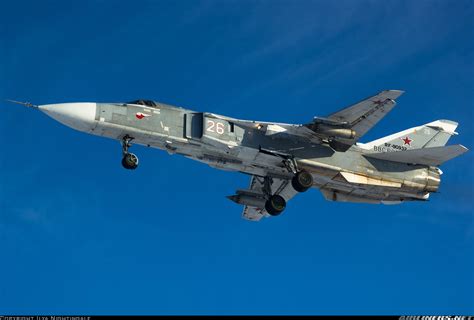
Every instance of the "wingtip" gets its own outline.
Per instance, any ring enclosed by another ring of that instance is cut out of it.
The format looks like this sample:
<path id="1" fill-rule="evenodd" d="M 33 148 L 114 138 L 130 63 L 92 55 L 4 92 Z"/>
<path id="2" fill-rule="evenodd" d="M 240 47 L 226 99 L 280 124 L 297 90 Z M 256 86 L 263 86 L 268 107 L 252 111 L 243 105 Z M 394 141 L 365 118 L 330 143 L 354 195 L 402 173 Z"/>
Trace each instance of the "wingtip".
<path id="1" fill-rule="evenodd" d="M 377 95 L 386 99 L 395 100 L 405 92 L 401 90 L 389 89 L 391 90 L 386 90 L 382 91 Z"/>
<path id="2" fill-rule="evenodd" d="M 399 97 L 400 96 L 406 92 L 403 90 L 391 89 L 386 91 L 388 92 L 395 96 L 395 98 Z"/>

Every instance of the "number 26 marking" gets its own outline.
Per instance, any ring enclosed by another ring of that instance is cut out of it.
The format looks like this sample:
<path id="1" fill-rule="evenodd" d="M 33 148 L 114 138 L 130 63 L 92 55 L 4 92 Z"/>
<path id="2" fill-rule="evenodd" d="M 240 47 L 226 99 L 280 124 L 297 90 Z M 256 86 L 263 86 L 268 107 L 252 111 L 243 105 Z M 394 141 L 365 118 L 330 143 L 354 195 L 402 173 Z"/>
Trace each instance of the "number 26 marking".
<path id="1" fill-rule="evenodd" d="M 210 132 L 214 132 L 221 135 L 224 134 L 224 124 L 219 122 L 216 122 L 211 120 L 207 120 L 207 126 L 206 131 Z"/>

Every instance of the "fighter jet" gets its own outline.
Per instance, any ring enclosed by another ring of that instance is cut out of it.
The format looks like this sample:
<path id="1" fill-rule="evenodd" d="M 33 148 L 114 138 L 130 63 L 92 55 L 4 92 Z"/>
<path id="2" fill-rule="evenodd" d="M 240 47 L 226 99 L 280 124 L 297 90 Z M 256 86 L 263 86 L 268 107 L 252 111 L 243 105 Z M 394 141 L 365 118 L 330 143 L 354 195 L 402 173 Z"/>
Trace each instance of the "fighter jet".
<path id="1" fill-rule="evenodd" d="M 140 165 L 138 157 L 129 151 L 133 143 L 165 150 L 171 154 L 178 154 L 204 163 L 218 169 L 242 172 L 250 176 L 249 188 L 237 190 L 229 199 L 244 206 L 243 218 L 256 222 L 263 217 L 276 216 L 283 212 L 290 198 L 311 188 L 318 188 L 327 200 L 345 202 L 395 204 L 408 201 L 427 201 L 431 193 L 438 191 L 442 171 L 438 168 L 444 162 L 465 153 L 468 149 L 461 145 L 445 146 L 450 137 L 457 134 L 455 130 L 458 123 L 448 120 L 438 120 L 412 128 L 366 143 L 358 142 L 365 134 L 396 106 L 395 100 L 404 92 L 397 90 L 387 90 L 325 117 L 315 117 L 305 124 L 289 124 L 237 119 L 212 113 L 194 111 L 149 100 L 138 100 L 125 103 L 68 103 L 37 105 L 29 103 L 20 103 L 39 110 L 63 124 L 77 130 L 91 134 L 115 139 L 121 142 L 122 164 L 125 169 L 134 170 Z"/>

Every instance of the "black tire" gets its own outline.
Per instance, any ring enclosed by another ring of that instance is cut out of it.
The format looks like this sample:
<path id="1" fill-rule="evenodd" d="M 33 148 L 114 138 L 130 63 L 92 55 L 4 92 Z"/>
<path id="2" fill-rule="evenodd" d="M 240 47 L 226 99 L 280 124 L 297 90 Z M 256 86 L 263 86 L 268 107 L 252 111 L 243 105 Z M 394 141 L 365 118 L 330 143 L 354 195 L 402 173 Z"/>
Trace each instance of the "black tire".
<path id="1" fill-rule="evenodd" d="M 122 160 L 122 166 L 126 169 L 133 170 L 137 168 L 138 166 L 139 161 L 137 156 L 135 154 L 131 153 L 126 153 L 128 154 L 125 154 Z"/>
<path id="2" fill-rule="evenodd" d="M 266 201 L 265 208 L 268 213 L 273 216 L 276 216 L 282 213 L 286 207 L 286 202 L 284 198 L 279 195 L 273 195 Z"/>
<path id="3" fill-rule="evenodd" d="M 295 190 L 299 192 L 304 192 L 311 188 L 313 184 L 313 179 L 312 175 L 308 172 L 303 170 L 296 173 L 292 180 L 292 185 Z"/>

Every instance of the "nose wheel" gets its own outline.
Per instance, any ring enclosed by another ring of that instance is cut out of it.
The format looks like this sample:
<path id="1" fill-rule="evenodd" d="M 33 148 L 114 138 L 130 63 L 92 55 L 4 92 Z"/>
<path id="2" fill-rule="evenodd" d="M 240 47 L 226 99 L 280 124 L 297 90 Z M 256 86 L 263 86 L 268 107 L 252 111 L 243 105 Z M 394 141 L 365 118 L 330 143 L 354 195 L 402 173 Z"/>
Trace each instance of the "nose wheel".
<path id="1" fill-rule="evenodd" d="M 138 157 L 134 154 L 128 152 L 129 147 L 131 147 L 131 142 L 134 138 L 127 135 L 125 135 L 122 139 L 122 152 L 123 156 L 122 161 L 122 165 L 125 169 L 132 170 L 136 169 L 138 167 L 139 161 Z"/>
<path id="2" fill-rule="evenodd" d="M 122 166 L 126 169 L 132 170 L 137 168 L 138 166 L 139 161 L 137 156 L 135 154 L 131 153 L 128 153 L 124 155 L 122 159 Z"/>

